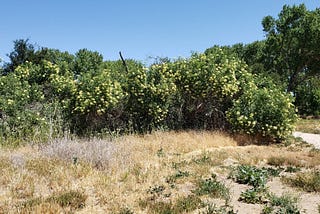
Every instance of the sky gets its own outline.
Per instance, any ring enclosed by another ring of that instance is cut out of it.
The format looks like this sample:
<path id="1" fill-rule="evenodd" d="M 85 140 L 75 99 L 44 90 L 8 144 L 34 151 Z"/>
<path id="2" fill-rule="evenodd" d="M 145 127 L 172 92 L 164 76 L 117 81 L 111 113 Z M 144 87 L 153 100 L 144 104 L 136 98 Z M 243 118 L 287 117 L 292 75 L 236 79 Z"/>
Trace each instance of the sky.
<path id="1" fill-rule="evenodd" d="M 7 54 L 13 50 L 13 41 L 19 39 L 28 39 L 32 43 L 42 47 L 54 48 L 74 54 L 80 49 L 84 48 L 101 53 L 106 61 L 119 59 L 118 51 L 121 51 L 124 57 L 146 62 L 153 57 L 167 57 L 171 58 L 186 57 L 190 56 L 192 52 L 201 52 L 214 45 L 231 45 L 237 43 L 247 43 L 264 39 L 264 35 L 261 24 L 262 18 L 268 15 L 276 17 L 285 4 L 290 5 L 304 3 L 310 11 L 320 6 L 320 0 L 184 0 L 87 0 L 0 0 L 0 59 L 8 61 Z"/>

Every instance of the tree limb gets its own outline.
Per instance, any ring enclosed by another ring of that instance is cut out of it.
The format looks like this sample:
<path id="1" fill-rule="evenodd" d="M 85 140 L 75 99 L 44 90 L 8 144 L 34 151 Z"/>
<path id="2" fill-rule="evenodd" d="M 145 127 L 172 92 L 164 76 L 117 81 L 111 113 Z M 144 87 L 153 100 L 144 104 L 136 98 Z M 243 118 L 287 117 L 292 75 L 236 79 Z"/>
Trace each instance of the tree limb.
<path id="1" fill-rule="evenodd" d="M 122 61 L 123 65 L 124 66 L 127 73 L 128 73 L 128 68 L 126 63 L 122 55 L 121 51 L 119 51 L 119 54 Z"/>

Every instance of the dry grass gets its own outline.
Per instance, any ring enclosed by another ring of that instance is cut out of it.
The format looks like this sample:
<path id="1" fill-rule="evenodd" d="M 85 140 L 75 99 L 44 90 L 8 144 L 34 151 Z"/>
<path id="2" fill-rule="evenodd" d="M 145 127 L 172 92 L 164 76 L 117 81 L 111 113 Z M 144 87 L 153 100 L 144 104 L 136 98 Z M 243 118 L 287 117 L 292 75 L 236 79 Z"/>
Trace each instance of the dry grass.
<path id="1" fill-rule="evenodd" d="M 222 133 L 188 131 L 190 132 L 156 132 L 145 136 L 135 135 L 125 136 L 111 141 L 94 139 L 89 141 L 79 140 L 61 139 L 51 143 L 38 146 L 26 146 L 14 149 L 1 149 L 0 156 L 0 213 L 26 213 L 35 212 L 58 213 L 66 210 L 83 213 L 118 213 L 125 210 L 139 213 L 143 212 L 150 213 L 154 202 L 149 200 L 156 195 L 157 204 L 165 206 L 169 204 L 176 209 L 179 204 L 185 205 L 182 199 L 198 201 L 198 198 L 191 198 L 199 180 L 207 178 L 213 173 L 218 173 L 218 179 L 225 184 L 229 165 L 238 164 L 250 164 L 260 166 L 268 164 L 283 166 L 315 167 L 320 165 L 320 152 L 308 148 L 290 149 L 276 145 L 262 146 L 255 145 L 239 146 L 236 140 Z M 59 196 L 74 192 L 81 200 L 81 206 L 75 206 L 70 203 L 59 204 Z M 142 207 L 140 201 L 145 201 L 150 204 Z M 200 199 L 205 201 L 207 196 L 201 196 Z M 150 189 L 160 193 L 150 193 Z"/>
<path id="2" fill-rule="evenodd" d="M 297 124 L 296 127 L 296 131 L 298 131 L 308 133 L 320 134 L 320 119 L 300 119 Z"/>
<path id="3" fill-rule="evenodd" d="M 308 192 L 320 192 L 320 171 L 312 171 L 310 172 L 303 172 L 299 173 L 292 177 L 284 177 L 283 180 L 286 183 L 294 187 L 300 188 L 305 191 Z"/>

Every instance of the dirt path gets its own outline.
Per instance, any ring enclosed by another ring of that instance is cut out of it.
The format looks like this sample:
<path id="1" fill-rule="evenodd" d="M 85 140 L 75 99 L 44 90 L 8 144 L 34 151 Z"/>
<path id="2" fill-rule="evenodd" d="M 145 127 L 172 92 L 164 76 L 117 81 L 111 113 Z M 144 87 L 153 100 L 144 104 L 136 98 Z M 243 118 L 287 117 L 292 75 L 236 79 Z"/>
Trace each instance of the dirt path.
<path id="1" fill-rule="evenodd" d="M 298 132 L 294 132 L 293 135 L 295 137 L 300 137 L 305 141 L 308 143 L 312 144 L 316 147 L 314 148 L 320 149 L 320 134 L 313 134 Z"/>

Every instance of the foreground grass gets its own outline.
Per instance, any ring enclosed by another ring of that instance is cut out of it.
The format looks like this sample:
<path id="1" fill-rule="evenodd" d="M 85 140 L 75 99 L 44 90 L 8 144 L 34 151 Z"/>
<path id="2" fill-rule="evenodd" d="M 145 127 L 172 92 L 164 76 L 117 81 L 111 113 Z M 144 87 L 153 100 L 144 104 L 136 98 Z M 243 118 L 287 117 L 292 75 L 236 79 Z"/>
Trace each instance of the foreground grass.
<path id="1" fill-rule="evenodd" d="M 307 192 L 320 192 L 320 171 L 313 171 L 311 172 L 299 173 L 292 177 L 284 178 L 283 177 L 283 181 L 291 186 L 299 188 Z"/>
<path id="2" fill-rule="evenodd" d="M 307 133 L 320 134 L 320 119 L 300 119 L 298 122 L 296 127 L 296 131 L 303 132 Z"/>
<path id="3" fill-rule="evenodd" d="M 136 135 L 126 136 L 110 141 L 94 139 L 89 141 L 62 139 L 48 144 L 33 146 L 29 145 L 13 149 L 1 149 L 0 156 L 0 213 L 65 213 L 69 212 L 84 213 L 174 213 L 192 212 L 201 213 L 217 213 L 243 211 L 255 213 L 264 211 L 263 204 L 258 203 L 253 207 L 244 201 L 239 201 L 240 194 L 235 194 L 236 189 L 243 188 L 248 184 L 236 184 L 236 180 L 228 179 L 230 173 L 235 167 L 244 166 L 256 166 L 253 171 L 247 171 L 259 175 L 261 167 L 280 169 L 283 177 L 294 178 L 301 173 L 309 173 L 310 169 L 316 170 L 320 163 L 320 152 L 309 147 L 297 146 L 294 142 L 290 146 L 276 145 L 263 146 L 257 145 L 238 146 L 238 142 L 229 136 L 221 133 L 203 132 L 156 132 L 152 134 L 142 136 Z M 310 207 L 300 204 L 301 209 L 318 210 L 318 203 Z M 251 186 L 247 186 L 243 191 L 242 196 L 249 192 L 244 191 Z M 286 186 L 287 190 L 299 191 L 293 188 Z M 270 210 L 276 204 L 270 202 Z M 267 173 L 277 174 L 273 170 Z M 260 182 L 260 178 L 251 182 Z M 266 183 L 271 179 L 261 180 Z"/>

